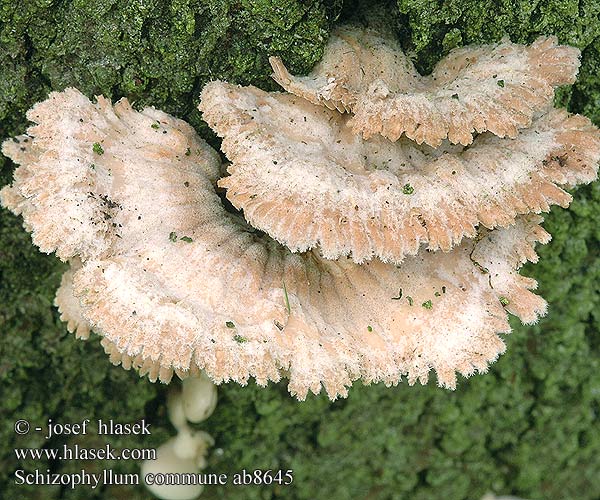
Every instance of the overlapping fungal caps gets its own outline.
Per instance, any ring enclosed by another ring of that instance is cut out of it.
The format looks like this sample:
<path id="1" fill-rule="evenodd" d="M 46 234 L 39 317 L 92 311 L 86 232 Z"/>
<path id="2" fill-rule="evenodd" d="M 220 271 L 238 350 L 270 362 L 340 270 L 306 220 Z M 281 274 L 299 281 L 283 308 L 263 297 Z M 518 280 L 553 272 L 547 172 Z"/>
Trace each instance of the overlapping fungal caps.
<path id="1" fill-rule="evenodd" d="M 322 60 L 307 77 L 296 77 L 289 74 L 281 60 L 275 56 L 270 59 L 274 72 L 274 78 L 284 89 L 313 103 L 355 114 L 348 124 L 367 139 L 378 133 L 394 141 L 404 135 L 420 144 L 425 143 L 437 148 L 446 137 L 451 143 L 471 144 L 474 134 L 488 131 L 500 137 L 516 137 L 518 129 L 530 126 L 534 113 L 552 102 L 555 87 L 574 83 L 579 65 L 579 50 L 573 47 L 557 45 L 557 37 L 541 37 L 529 46 L 514 44 L 507 40 L 495 45 L 471 46 L 455 49 L 437 65 L 431 75 L 423 77 L 418 73 L 393 36 L 368 28 L 350 25 L 338 28 L 331 37 Z"/>
<path id="2" fill-rule="evenodd" d="M 453 388 L 457 372 L 466 376 L 482 370 L 505 349 L 499 334 L 509 332 L 506 308 L 528 323 L 545 311 L 545 302 L 531 292 L 536 282 L 520 277 L 516 271 L 525 260 L 536 260 L 533 244 L 549 240 L 537 216 L 520 217 L 508 229 L 482 230 L 472 239 L 466 239 L 451 252 L 422 252 L 397 266 L 376 260 L 358 266 L 349 259 L 327 260 L 315 251 L 295 255 L 267 236 L 257 232 L 238 215 L 227 212 L 214 188 L 220 166 L 217 155 L 185 123 L 149 107 L 138 113 L 124 99 L 113 106 L 101 97 L 95 105 L 74 89 L 68 89 L 35 106 L 27 116 L 37 124 L 28 129 L 28 140 L 6 141 L 2 151 L 18 163 L 13 186 L 2 189 L 2 204 L 22 216 L 37 245 L 71 262 L 72 268 L 65 276 L 56 301 L 71 329 L 90 328 L 104 337 L 103 343 L 112 360 L 167 383 L 175 371 L 181 377 L 203 370 L 215 382 L 234 380 L 244 385 L 251 376 L 261 385 L 287 376 L 291 393 L 301 399 L 324 388 L 331 399 L 345 395 L 353 381 L 396 383 L 405 375 L 409 383 L 425 382 L 433 369 L 440 385 Z"/>
<path id="3" fill-rule="evenodd" d="M 219 186 L 227 188 L 227 197 L 237 209 L 243 209 L 247 221 L 298 253 L 317 247 L 325 258 L 334 259 L 348 255 L 358 264 L 375 257 L 387 262 L 401 264 L 407 255 L 416 255 L 425 243 L 429 249 L 448 251 L 467 237 L 474 237 L 480 224 L 488 228 L 507 227 L 521 214 L 546 212 L 553 203 L 567 207 L 572 198 L 563 188 L 595 180 L 600 156 L 600 135 L 587 118 L 556 109 L 547 109 L 535 117 L 530 127 L 522 130 L 514 139 L 500 138 L 490 133 L 480 134 L 469 148 L 447 144 L 436 149 L 403 139 L 393 142 L 380 136 L 366 140 L 351 131 L 349 115 L 317 105 L 291 94 L 265 92 L 253 87 L 240 87 L 215 80 L 204 87 L 200 107 L 204 118 L 223 140 L 222 149 L 232 163 L 228 166 L 229 176 L 219 180 Z"/>

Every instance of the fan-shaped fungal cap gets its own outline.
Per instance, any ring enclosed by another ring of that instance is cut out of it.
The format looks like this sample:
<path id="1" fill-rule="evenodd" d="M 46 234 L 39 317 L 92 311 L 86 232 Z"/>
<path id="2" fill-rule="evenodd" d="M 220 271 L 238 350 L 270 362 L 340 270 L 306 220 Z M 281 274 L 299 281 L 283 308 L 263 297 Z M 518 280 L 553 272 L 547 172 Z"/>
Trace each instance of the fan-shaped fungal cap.
<path id="1" fill-rule="evenodd" d="M 53 92 L 47 100 L 37 104 L 27 114 L 28 119 L 38 124 L 28 129 L 28 135 L 5 141 L 2 146 L 3 153 L 22 166 L 15 173 L 15 182 L 19 190 L 6 186 L 0 193 L 1 204 L 23 216 L 26 227 L 32 231 L 33 242 L 45 253 L 55 252 L 63 261 L 78 255 L 84 258 L 102 255 L 121 237 L 115 218 L 122 209 L 106 193 L 128 187 L 125 179 L 114 174 L 125 169 L 121 162 L 127 162 L 138 149 L 143 149 L 146 157 L 158 163 L 177 161 L 185 170 L 199 164 L 208 169 L 206 173 L 212 181 L 217 179 L 219 166 L 217 153 L 200 140 L 188 124 L 152 108 L 146 108 L 143 113 L 126 114 L 127 122 L 115 112 L 129 106 L 125 102 L 114 111 L 109 100 L 99 96 L 97 105 L 93 106 L 85 96 L 75 89 L 68 89 L 63 92 Z M 161 202 L 159 198 L 143 200 L 136 210 L 140 210 Z M 109 165 L 105 168 L 96 168 L 100 161 Z"/>
<path id="2" fill-rule="evenodd" d="M 252 87 L 240 87 L 213 81 L 203 89 L 200 108 L 206 121 L 223 138 L 222 149 L 232 163 L 228 168 L 230 176 L 219 180 L 219 186 L 228 188 L 227 197 L 236 208 L 243 209 L 248 222 L 299 253 L 317 247 L 327 259 L 334 259 L 350 254 L 357 264 L 375 256 L 399 264 L 406 255 L 415 255 L 423 242 L 431 249 L 449 250 L 465 236 L 474 237 L 479 222 L 489 228 L 511 225 L 519 214 L 548 211 L 551 204 L 568 205 L 572 197 L 559 187 L 592 181 L 596 176 L 600 152 L 600 134 L 588 119 L 562 110 L 552 110 L 534 120 L 531 128 L 523 130 L 516 139 L 501 139 L 490 134 L 481 134 L 470 147 L 448 146 L 442 150 L 420 147 L 404 139 L 394 143 L 378 136 L 366 141 L 350 132 L 347 126 L 348 116 L 310 103 L 290 94 L 268 93 Z"/>
<path id="3" fill-rule="evenodd" d="M 394 141 L 404 135 L 417 142 L 437 146 L 447 137 L 452 143 L 471 144 L 474 133 L 489 131 L 501 137 L 515 137 L 518 129 L 529 126 L 535 111 L 542 109 L 553 100 L 555 86 L 574 83 L 579 64 L 577 48 L 557 45 L 557 37 L 541 37 L 530 46 L 517 45 L 506 40 L 494 45 L 466 47 L 454 50 L 438 63 L 431 76 L 421 77 L 396 41 L 371 29 L 345 25 L 338 29 L 331 37 L 322 60 L 307 77 L 291 76 L 277 56 L 270 59 L 274 72 L 273 78 L 285 89 L 314 103 L 356 114 L 350 123 L 354 131 L 362 133 L 365 138 L 380 134 Z"/>
<path id="4" fill-rule="evenodd" d="M 354 379 L 395 384 L 405 374 L 410 383 L 427 381 L 429 370 L 436 370 L 440 386 L 455 387 L 457 371 L 465 375 L 484 370 L 505 348 L 497 333 L 509 331 L 505 307 L 514 310 L 525 321 L 532 321 L 545 310 L 545 302 L 528 291 L 536 283 L 515 273 L 524 258 L 534 259 L 533 241 L 548 239 L 537 218 L 520 219 L 513 227 L 480 234 L 477 240 L 467 240 L 450 253 L 426 252 L 406 260 L 401 268 L 374 260 L 359 267 L 349 260 L 327 261 L 315 253 L 293 254 L 247 225 L 240 217 L 226 212 L 212 186 L 219 162 L 185 124 L 150 108 L 138 113 L 122 100 L 112 108 L 104 98 L 94 105 L 72 89 L 52 96 L 29 116 L 39 124 L 29 130 L 36 153 L 30 159 L 5 146 L 5 151 L 20 164 L 8 197 L 12 209 L 26 214 L 32 232 L 47 235 L 44 248 L 57 248 L 68 258 L 79 252 L 82 266 L 73 273 L 72 292 L 79 301 L 81 316 L 102 336 L 113 361 L 136 367 L 154 379 L 169 380 L 174 369 L 183 376 L 203 368 L 214 382 L 234 380 L 244 384 L 253 376 L 261 385 L 288 375 L 290 391 L 301 399 L 324 386 L 330 398 L 345 394 Z M 60 189 L 63 174 L 69 183 L 61 207 L 70 217 L 59 216 L 45 201 Z M 60 125 L 52 134 L 36 137 L 35 130 L 46 130 L 58 116 Z M 93 144 L 101 141 L 103 154 L 94 153 Z M 88 221 L 101 221 L 109 216 L 99 230 Z M 78 118 L 96 116 L 91 124 Z"/>

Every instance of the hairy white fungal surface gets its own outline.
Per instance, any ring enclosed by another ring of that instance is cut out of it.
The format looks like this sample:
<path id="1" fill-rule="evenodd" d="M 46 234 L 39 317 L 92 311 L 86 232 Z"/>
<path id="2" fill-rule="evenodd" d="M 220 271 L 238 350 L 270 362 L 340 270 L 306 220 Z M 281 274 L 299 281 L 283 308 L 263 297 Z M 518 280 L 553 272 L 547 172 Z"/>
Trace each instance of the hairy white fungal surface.
<path id="1" fill-rule="evenodd" d="M 316 104 L 355 114 L 348 125 L 367 138 L 379 133 L 395 142 L 403 135 L 417 142 L 437 147 L 447 137 L 452 143 L 471 144 L 474 134 L 488 131 L 500 137 L 516 137 L 518 129 L 528 127 L 536 111 L 544 108 L 552 102 L 555 87 L 574 82 L 579 65 L 579 50 L 573 47 L 557 45 L 557 37 L 541 37 L 529 46 L 514 44 L 507 40 L 495 45 L 471 46 L 456 49 L 438 63 L 431 75 L 423 77 L 416 70 L 395 39 L 376 30 L 351 25 L 338 28 L 331 37 L 322 60 L 307 77 L 296 77 L 289 74 L 281 60 L 275 56 L 270 59 L 274 72 L 273 77 L 284 89 Z"/>
<path id="2" fill-rule="evenodd" d="M 358 264 L 375 257 L 399 265 L 407 255 L 416 255 L 425 243 L 429 250 L 449 250 L 467 237 L 475 237 L 477 224 L 490 228 L 510 226 L 520 214 L 546 212 L 553 203 L 567 207 L 572 197 L 561 188 L 595 180 L 600 156 L 600 135 L 587 118 L 554 108 L 537 116 L 530 128 L 522 130 L 515 139 L 502 139 L 489 133 L 479 135 L 470 147 L 446 145 L 436 150 L 404 139 L 393 142 L 379 136 L 366 140 L 352 133 L 348 125 L 349 115 L 315 105 L 294 95 L 265 92 L 253 87 L 241 87 L 216 81 L 204 87 L 200 108 L 206 121 L 223 138 L 222 149 L 232 163 L 228 167 L 229 176 L 219 180 L 219 186 L 227 188 L 227 197 L 237 209 L 242 209 L 249 223 L 265 232 L 295 252 L 318 248 L 327 259 L 334 259 L 348 255 Z"/>
<path id="3" fill-rule="evenodd" d="M 32 233 L 33 242 L 45 253 L 55 252 L 62 261 L 78 256 L 84 259 L 104 255 L 120 239 L 122 244 L 128 238 L 142 237 L 144 223 L 140 220 L 129 227 L 130 234 L 123 235 L 119 224 L 121 209 L 110 196 L 118 193 L 120 197 L 152 180 L 152 171 L 148 172 L 148 178 L 130 182 L 128 163 L 136 159 L 136 152 L 143 149 L 145 158 L 161 165 L 180 164 L 180 169 L 194 171 L 201 167 L 209 179 L 216 180 L 219 174 L 218 154 L 196 135 L 192 127 L 184 122 L 152 108 L 147 108 L 141 113 L 128 112 L 129 104 L 125 101 L 113 109 L 109 100 L 99 96 L 97 105 L 91 105 L 89 99 L 75 89 L 68 89 L 63 92 L 53 92 L 46 101 L 36 104 L 27 114 L 27 118 L 37 124 L 27 129 L 27 134 L 4 141 L 1 152 L 22 166 L 14 173 L 15 187 L 5 187 L 0 192 L 0 200 L 14 212 L 23 216 L 25 225 Z M 137 196 L 136 211 L 145 211 L 148 216 L 161 219 L 157 209 L 162 198 L 148 199 Z M 182 192 L 186 191 L 183 186 L 171 186 L 170 191 L 177 187 Z"/>
<path id="4" fill-rule="evenodd" d="M 457 372 L 467 376 L 485 369 L 505 348 L 498 334 L 510 331 L 505 307 L 529 323 L 545 311 L 545 302 L 529 291 L 536 283 L 515 273 L 525 259 L 535 260 L 534 242 L 549 240 L 536 215 L 519 219 L 511 228 L 480 232 L 474 240 L 465 240 L 450 253 L 426 252 L 407 258 L 400 267 L 374 260 L 359 266 L 348 259 L 330 262 L 314 251 L 295 255 L 265 235 L 259 234 L 238 215 L 226 212 L 214 188 L 220 167 L 217 154 L 183 122 L 151 108 L 136 112 L 125 99 L 113 106 L 101 97 L 95 105 L 74 89 L 68 89 L 35 106 L 27 116 L 37 124 L 29 128 L 27 142 L 6 142 L 2 150 L 19 164 L 12 187 L 2 189 L 2 204 L 21 215 L 39 248 L 73 262 L 72 274 L 67 274 L 56 302 L 73 323 L 84 322 L 101 335 L 113 362 L 136 368 L 154 380 L 169 381 L 174 370 L 182 377 L 203 370 L 216 383 L 233 380 L 245 385 L 251 376 L 261 385 L 288 376 L 290 392 L 301 399 L 324 388 L 331 399 L 344 395 L 354 380 L 395 384 L 405 375 L 409 383 L 425 382 L 433 369 L 441 386 L 454 388 Z M 68 292 L 79 302 L 76 307 L 62 295 Z"/>
<path id="5" fill-rule="evenodd" d="M 70 333 L 74 333 L 76 338 L 86 340 L 89 338 L 90 330 L 90 326 L 84 316 L 79 300 L 75 297 L 73 289 L 73 276 L 74 272 L 81 268 L 81 261 L 77 258 L 71 261 L 69 269 L 63 274 L 60 286 L 56 293 L 54 304 L 59 310 L 61 321 L 67 323 L 67 329 Z"/>

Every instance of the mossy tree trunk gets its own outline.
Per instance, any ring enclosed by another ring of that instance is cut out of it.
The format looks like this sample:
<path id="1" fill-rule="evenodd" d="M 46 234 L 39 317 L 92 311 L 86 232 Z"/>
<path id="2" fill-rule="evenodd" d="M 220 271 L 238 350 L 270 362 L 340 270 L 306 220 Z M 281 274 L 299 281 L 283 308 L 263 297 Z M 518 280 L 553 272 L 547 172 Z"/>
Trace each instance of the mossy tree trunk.
<path id="1" fill-rule="evenodd" d="M 353 387 L 348 399 L 331 403 L 322 395 L 300 403 L 290 398 L 283 384 L 267 388 L 222 386 L 217 410 L 203 426 L 218 442 L 210 460 L 210 470 L 230 474 L 243 469 L 294 469 L 293 486 L 207 488 L 208 498 L 347 498 L 474 499 L 488 491 L 517 494 L 534 499 L 592 499 L 600 497 L 600 189 L 598 183 L 578 190 L 570 210 L 553 209 L 545 225 L 555 239 L 540 251 L 542 261 L 529 271 L 540 281 L 541 294 L 550 301 L 550 315 L 534 327 L 518 326 L 507 339 L 508 350 L 487 374 L 463 381 L 454 393 L 430 386 Z M 280 54 L 294 73 L 307 72 L 321 56 L 331 27 L 339 15 L 361 17 L 370 2 L 278 0 L 94 0 L 90 1 L 40 0 L 24 3 L 0 0 L 0 136 L 23 132 L 26 110 L 50 91 L 74 85 L 89 96 L 101 93 L 114 99 L 126 95 L 140 106 L 152 105 L 192 122 L 202 136 L 218 146 L 195 109 L 201 85 L 214 78 L 274 90 L 266 57 Z M 42 426 L 46 421 L 71 422 L 101 418 L 130 423 L 146 416 L 152 424 L 152 436 L 108 439 L 116 447 L 153 447 L 173 432 L 164 411 L 165 389 L 109 364 L 96 339 L 81 343 L 67 333 L 51 303 L 64 266 L 53 257 L 38 253 L 16 217 L 0 211 L 0 396 L 2 411 L 0 469 L 0 497 L 42 499 L 147 498 L 143 488 L 114 487 L 101 489 L 15 486 L 14 469 L 66 471 L 109 469 L 135 473 L 136 462 L 16 461 L 13 447 L 61 446 L 64 442 L 101 447 L 107 441 L 93 435 L 45 442 L 40 433 L 16 436 L 12 426 L 19 417 Z M 386 5 L 401 42 L 423 72 L 455 46 L 498 40 L 506 34 L 514 41 L 529 42 L 539 34 L 556 34 L 562 42 L 579 46 L 584 51 L 579 83 L 560 92 L 560 102 L 600 123 L 600 2 L 596 0 L 567 1 L 401 0 Z M 14 166 L 6 159 L 0 160 L 0 185 L 8 183 Z"/>

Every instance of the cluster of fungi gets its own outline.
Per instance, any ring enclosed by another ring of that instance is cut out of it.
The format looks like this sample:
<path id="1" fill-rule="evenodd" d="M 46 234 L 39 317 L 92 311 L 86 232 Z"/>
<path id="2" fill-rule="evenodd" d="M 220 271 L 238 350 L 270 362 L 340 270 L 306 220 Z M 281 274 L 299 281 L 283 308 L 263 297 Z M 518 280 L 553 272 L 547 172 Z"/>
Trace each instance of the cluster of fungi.
<path id="1" fill-rule="evenodd" d="M 565 189 L 595 180 L 600 156 L 600 134 L 587 118 L 553 108 L 554 88 L 575 82 L 579 50 L 557 44 L 556 38 L 540 38 L 528 47 L 508 42 L 461 48 L 443 58 L 430 76 L 420 76 L 391 35 L 349 24 L 338 28 L 331 37 L 323 59 L 308 76 L 292 77 L 279 58 L 271 58 L 275 79 L 286 92 L 269 92 L 213 80 L 203 88 L 199 107 L 205 120 L 221 138 L 226 162 L 186 123 L 153 108 L 135 111 L 125 98 L 114 104 L 100 96 L 95 104 L 74 88 L 54 93 L 27 113 L 33 124 L 24 135 L 5 141 L 2 151 L 18 164 L 12 185 L 1 190 L 2 205 L 21 215 L 38 248 L 71 263 L 55 299 L 63 319 L 80 338 L 98 332 L 111 361 L 163 382 L 204 372 L 216 383 L 233 380 L 245 385 L 251 376 L 261 385 L 287 377 L 289 392 L 301 400 L 323 388 L 331 399 L 345 395 L 353 382 L 396 384 L 401 380 L 425 383 L 433 369 L 439 385 L 454 389 L 457 376 L 483 372 L 506 348 L 499 335 L 509 333 L 508 312 L 531 324 L 546 311 L 546 301 L 532 292 L 537 282 L 517 272 L 526 261 L 536 262 L 535 244 L 550 240 L 539 215 L 555 204 L 566 207 L 572 199 Z"/>

